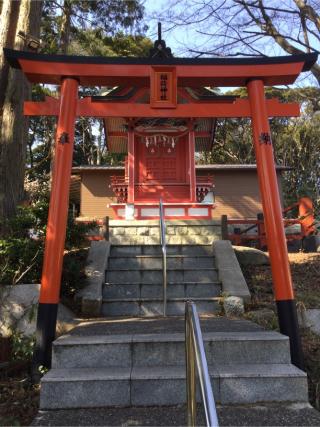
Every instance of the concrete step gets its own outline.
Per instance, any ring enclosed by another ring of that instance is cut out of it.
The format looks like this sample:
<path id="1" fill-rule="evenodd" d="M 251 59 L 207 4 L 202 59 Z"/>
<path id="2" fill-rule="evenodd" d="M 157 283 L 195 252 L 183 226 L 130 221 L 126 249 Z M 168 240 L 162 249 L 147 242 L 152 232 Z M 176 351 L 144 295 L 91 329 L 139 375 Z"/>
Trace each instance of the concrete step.
<path id="1" fill-rule="evenodd" d="M 134 282 L 143 283 L 156 283 L 161 284 L 163 280 L 162 268 L 143 270 L 133 270 L 124 268 L 122 269 L 108 269 L 106 272 L 106 282 L 123 284 L 124 283 L 130 283 Z M 216 268 L 186 268 L 182 269 L 176 268 L 167 268 L 167 282 L 178 282 L 182 283 L 187 282 L 213 282 L 218 281 L 218 272 Z"/>
<path id="2" fill-rule="evenodd" d="M 151 269 L 161 269 L 163 261 L 162 255 L 128 255 L 124 256 L 112 255 L 108 259 L 108 269 L 126 269 L 137 270 L 142 269 L 146 270 Z M 167 255 L 167 268 L 179 269 L 188 268 L 210 268 L 215 267 L 215 259 L 213 256 L 203 255 L 198 256 L 182 255 Z"/>
<path id="3" fill-rule="evenodd" d="M 162 298 L 157 299 L 155 298 L 129 298 L 127 299 L 103 299 L 101 313 L 104 316 L 112 316 L 116 317 L 121 316 L 129 316 L 148 317 L 163 315 L 163 302 Z M 192 298 L 197 304 L 197 309 L 199 314 L 216 314 L 221 312 L 220 297 L 215 297 L 211 298 Z M 167 303 L 167 316 L 177 316 L 185 314 L 185 303 L 188 298 L 168 298 Z"/>
<path id="4" fill-rule="evenodd" d="M 103 298 L 106 299 L 137 298 L 161 298 L 163 294 L 163 285 L 152 283 L 147 284 L 130 282 L 122 284 L 116 283 L 106 283 L 103 287 Z M 192 282 L 178 283 L 172 282 L 167 284 L 167 294 L 169 298 L 174 297 L 178 298 L 211 297 L 220 296 L 221 292 L 221 283 L 217 281 L 218 282 L 212 282 L 202 283 Z"/>
<path id="5" fill-rule="evenodd" d="M 143 255 L 161 255 L 162 251 L 161 246 L 157 244 L 158 245 L 112 245 L 110 249 L 110 256 Z M 187 255 L 192 256 L 209 255 L 213 256 L 213 249 L 212 245 L 167 245 L 167 255 Z"/>
<path id="6" fill-rule="evenodd" d="M 53 368 L 101 368 L 147 366 L 185 366 L 185 337 L 183 333 L 168 333 L 152 334 L 146 329 L 146 334 L 104 335 L 68 335 L 61 337 L 54 342 L 52 364 Z M 270 331 L 237 333 L 233 332 L 204 332 L 203 336 L 208 364 L 286 364 L 290 363 L 289 346 L 288 338 L 276 332 Z"/>
<path id="7" fill-rule="evenodd" d="M 42 379 L 41 388 L 40 409 L 84 408 L 116 406 L 154 406 L 184 404 L 186 399 L 185 380 L 185 367 L 145 367 L 121 368 L 106 368 L 52 369 Z M 251 365 L 217 365 L 209 366 L 209 370 L 216 401 L 220 403 L 235 404 L 277 401 L 296 402 L 306 402 L 308 398 L 306 374 L 292 365 L 286 364 Z"/>

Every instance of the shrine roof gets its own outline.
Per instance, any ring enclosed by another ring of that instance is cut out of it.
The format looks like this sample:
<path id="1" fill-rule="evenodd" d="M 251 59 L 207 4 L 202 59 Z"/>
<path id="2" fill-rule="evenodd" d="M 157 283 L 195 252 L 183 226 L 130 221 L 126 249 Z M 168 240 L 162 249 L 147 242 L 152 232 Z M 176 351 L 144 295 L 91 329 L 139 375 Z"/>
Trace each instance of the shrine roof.
<path id="1" fill-rule="evenodd" d="M 196 170 L 213 171 L 223 170 L 248 171 L 253 171 L 257 169 L 256 164 L 205 164 L 203 165 L 196 165 Z M 80 174 L 84 172 L 92 172 L 113 171 L 121 171 L 126 168 L 123 166 L 119 166 L 101 165 L 97 166 L 85 165 L 80 166 L 76 166 L 72 168 L 72 174 Z M 276 169 L 279 171 L 287 171 L 292 169 L 290 166 L 276 165 Z"/>

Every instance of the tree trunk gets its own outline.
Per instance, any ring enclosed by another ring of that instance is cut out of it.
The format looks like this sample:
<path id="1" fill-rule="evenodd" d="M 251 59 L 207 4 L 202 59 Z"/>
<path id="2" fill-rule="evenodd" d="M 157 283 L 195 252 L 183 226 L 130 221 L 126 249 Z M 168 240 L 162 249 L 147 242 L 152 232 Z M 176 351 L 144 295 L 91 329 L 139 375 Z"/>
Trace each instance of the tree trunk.
<path id="1" fill-rule="evenodd" d="M 17 204 L 23 199 L 24 193 L 23 189 L 28 126 L 27 121 L 23 116 L 23 104 L 26 99 L 30 97 L 30 87 L 21 71 L 8 68 L 6 72 L 7 64 L 3 63 L 0 73 L 1 79 L 0 84 L 4 94 L 1 120 L 0 139 L 0 218 L 4 219 L 12 216 L 15 212 Z M 24 41 L 17 35 L 19 31 L 38 36 L 40 29 L 40 22 L 42 5 L 41 1 L 24 0 L 13 2 L 9 0 L 4 0 L 1 17 L 3 20 L 2 22 L 7 31 L 1 34 L 3 38 L 0 41 L 0 47 L 2 52 L 2 47 L 12 47 L 19 50 L 24 49 Z M 5 2 L 12 3 L 11 8 Z"/>
<path id="2" fill-rule="evenodd" d="M 19 8 L 19 1 L 4 0 L 2 6 L 0 20 L 0 111 L 2 112 L 9 70 L 9 64 L 5 60 L 3 50 L 4 47 L 13 47 L 15 38 L 16 30 Z M 2 113 L 0 119 L 1 120 Z"/>
<path id="3" fill-rule="evenodd" d="M 99 132 L 97 140 L 98 144 L 97 151 L 97 165 L 101 165 L 103 153 L 103 144 L 102 140 L 103 128 L 102 120 L 99 120 Z"/>
<path id="4" fill-rule="evenodd" d="M 67 54 L 68 47 L 70 39 L 70 30 L 71 20 L 72 6 L 70 0 L 65 0 L 64 2 L 61 28 L 60 45 L 60 52 L 63 54 Z"/>

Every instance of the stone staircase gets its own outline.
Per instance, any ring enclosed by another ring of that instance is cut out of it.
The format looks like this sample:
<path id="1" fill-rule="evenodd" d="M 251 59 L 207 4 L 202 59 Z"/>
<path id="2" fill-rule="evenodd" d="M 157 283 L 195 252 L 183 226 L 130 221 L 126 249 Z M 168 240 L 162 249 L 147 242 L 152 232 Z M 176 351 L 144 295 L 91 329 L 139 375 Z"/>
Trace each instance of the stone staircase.
<path id="1" fill-rule="evenodd" d="M 157 316 L 163 313 L 162 257 L 161 246 L 157 245 L 111 245 L 105 282 L 103 289 L 102 315 L 107 316 Z M 169 245 L 167 249 L 167 315 L 183 315 L 185 308 L 185 301 L 190 298 L 197 303 L 198 312 L 202 314 L 211 314 L 220 312 L 219 299 L 221 292 L 221 284 L 218 280 L 218 276 L 213 253 L 212 245 Z"/>
<path id="2" fill-rule="evenodd" d="M 102 320 L 83 324 L 73 330 L 70 335 L 59 338 L 53 345 L 53 368 L 42 378 L 40 409 L 85 408 L 117 406 L 147 406 L 180 405 L 186 402 L 185 382 L 184 323 L 183 318 L 150 319 L 142 318 L 138 319 Z M 243 320 L 231 320 L 220 317 L 202 319 L 201 324 L 203 331 L 206 353 L 216 401 L 220 404 L 247 404 L 257 402 L 307 402 L 308 396 L 306 375 L 290 363 L 288 338 L 272 331 L 265 331 L 253 323 Z"/>
<path id="3" fill-rule="evenodd" d="M 158 234 L 158 221 L 140 224 L 122 221 L 121 226 L 113 224 L 110 250 L 104 283 L 102 287 L 102 318 L 85 322 L 54 342 L 52 369 L 42 378 L 40 404 L 41 410 L 50 409 L 128 407 L 134 410 L 138 407 L 158 407 L 186 404 L 185 378 L 184 321 L 185 300 L 190 299 L 196 302 L 198 312 L 202 314 L 201 323 L 209 369 L 216 401 L 222 405 L 245 405 L 262 402 L 308 402 L 308 391 L 306 374 L 291 364 L 288 338 L 274 331 L 266 331 L 259 326 L 246 320 L 232 320 L 221 316 L 220 309 L 221 284 L 217 278 L 223 268 L 225 278 L 236 277 L 229 266 L 237 259 L 229 254 L 226 264 L 221 264 L 221 253 L 214 256 L 211 242 L 220 237 L 215 222 L 175 222 L 166 229 L 171 240 L 167 248 L 168 256 L 168 294 L 167 317 L 162 317 L 163 304 L 162 295 L 162 257 Z M 102 256 L 99 266 L 104 266 L 99 271 L 103 272 L 106 266 Z M 93 266 L 93 277 L 101 277 Z M 101 279 L 99 289 L 101 299 Z"/>

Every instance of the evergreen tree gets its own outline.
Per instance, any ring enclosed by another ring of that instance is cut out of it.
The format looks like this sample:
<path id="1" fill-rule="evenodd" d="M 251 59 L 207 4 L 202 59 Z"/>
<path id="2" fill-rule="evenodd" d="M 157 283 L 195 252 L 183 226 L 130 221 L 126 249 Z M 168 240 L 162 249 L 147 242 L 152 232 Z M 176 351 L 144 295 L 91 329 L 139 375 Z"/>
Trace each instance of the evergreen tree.
<path id="1" fill-rule="evenodd" d="M 28 50 L 27 40 L 29 35 L 37 37 L 39 35 L 42 1 L 19 0 L 21 1 L 3 0 L 0 5 L 1 14 L 0 19 L 0 140 L 0 220 L 12 216 L 15 212 L 17 204 L 23 199 L 24 193 L 23 189 L 24 177 L 25 157 L 27 142 L 27 120 L 23 118 L 23 103 L 30 94 L 30 87 L 21 71 L 10 68 L 4 57 L 3 51 L 4 47 L 20 50 Z M 26 37 L 20 37 L 23 33 Z"/>
<path id="2" fill-rule="evenodd" d="M 152 42 L 142 34 L 146 29 L 142 22 L 144 9 L 140 2 L 135 0 L 125 1 L 104 0 L 96 1 L 44 1 L 43 13 L 41 29 L 41 37 L 44 42 L 42 46 L 42 53 L 64 53 L 76 55 L 105 56 L 146 56 L 152 46 Z M 104 128 L 102 120 L 91 118 L 80 118 L 76 120 L 75 136 L 74 165 L 87 165 L 101 164 L 105 162 L 116 163 L 123 161 L 123 155 L 114 155 L 107 153 L 105 143 Z M 28 173 L 30 178 L 35 177 L 41 178 L 49 172 L 52 156 L 55 128 L 55 119 L 35 116 L 32 120 L 28 151 Z M 95 87 L 85 88 L 80 86 L 79 96 L 98 95 L 100 88 Z M 34 99 L 41 98 L 42 86 L 38 85 L 33 91 Z M 48 88 L 45 92 L 48 96 Z"/>

